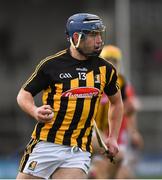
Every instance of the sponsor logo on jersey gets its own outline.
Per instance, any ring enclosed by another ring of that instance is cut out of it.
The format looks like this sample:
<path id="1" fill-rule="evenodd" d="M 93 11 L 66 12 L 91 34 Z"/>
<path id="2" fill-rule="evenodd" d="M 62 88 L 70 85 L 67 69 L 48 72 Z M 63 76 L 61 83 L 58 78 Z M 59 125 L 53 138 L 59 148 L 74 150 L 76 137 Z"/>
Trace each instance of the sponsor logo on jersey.
<path id="1" fill-rule="evenodd" d="M 72 75 L 69 73 L 62 73 L 58 76 L 62 79 L 65 79 L 72 78 Z"/>
<path id="2" fill-rule="evenodd" d="M 83 98 L 88 98 L 97 97 L 99 93 L 99 89 L 92 87 L 78 87 L 80 88 L 71 89 L 63 93 L 62 92 L 62 97 L 68 97 Z"/>
<path id="3" fill-rule="evenodd" d="M 76 68 L 77 71 L 84 71 L 84 72 L 88 71 L 88 69 L 83 67 L 84 68 Z"/>

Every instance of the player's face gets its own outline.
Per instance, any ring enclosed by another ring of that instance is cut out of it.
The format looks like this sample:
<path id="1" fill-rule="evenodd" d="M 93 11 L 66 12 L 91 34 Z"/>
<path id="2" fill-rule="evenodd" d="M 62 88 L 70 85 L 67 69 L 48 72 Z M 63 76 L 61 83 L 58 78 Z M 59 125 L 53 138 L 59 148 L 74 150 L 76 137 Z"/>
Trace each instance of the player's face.
<path id="1" fill-rule="evenodd" d="M 104 43 L 103 32 L 97 31 L 93 31 L 88 33 L 83 37 L 85 38 L 81 39 L 79 47 L 85 55 L 86 54 L 97 54 L 99 55 L 103 47 Z"/>

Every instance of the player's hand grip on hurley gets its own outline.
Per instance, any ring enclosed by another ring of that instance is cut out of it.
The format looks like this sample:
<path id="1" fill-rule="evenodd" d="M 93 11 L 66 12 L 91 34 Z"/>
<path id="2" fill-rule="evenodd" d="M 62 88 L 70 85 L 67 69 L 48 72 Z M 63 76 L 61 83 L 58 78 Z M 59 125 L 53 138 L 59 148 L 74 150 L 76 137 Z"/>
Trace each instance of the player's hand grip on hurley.
<path id="1" fill-rule="evenodd" d="M 104 151 L 103 154 L 107 156 L 107 158 L 109 158 L 112 163 L 115 163 L 114 157 L 115 156 L 111 154 L 108 148 L 104 142 L 102 138 L 99 130 L 95 121 L 94 122 L 94 127 L 96 134 L 97 139 L 100 146 Z"/>

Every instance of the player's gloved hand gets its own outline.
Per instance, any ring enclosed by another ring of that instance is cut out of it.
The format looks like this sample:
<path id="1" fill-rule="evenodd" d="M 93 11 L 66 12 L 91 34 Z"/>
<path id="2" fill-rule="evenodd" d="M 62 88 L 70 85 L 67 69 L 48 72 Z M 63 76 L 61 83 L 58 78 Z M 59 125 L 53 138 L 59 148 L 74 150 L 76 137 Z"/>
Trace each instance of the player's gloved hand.
<path id="1" fill-rule="evenodd" d="M 39 107 L 36 107 L 34 111 L 34 116 L 36 120 L 40 122 L 45 122 L 43 123 L 47 122 L 50 122 L 54 116 L 54 114 L 53 110 L 50 105 L 43 105 Z"/>

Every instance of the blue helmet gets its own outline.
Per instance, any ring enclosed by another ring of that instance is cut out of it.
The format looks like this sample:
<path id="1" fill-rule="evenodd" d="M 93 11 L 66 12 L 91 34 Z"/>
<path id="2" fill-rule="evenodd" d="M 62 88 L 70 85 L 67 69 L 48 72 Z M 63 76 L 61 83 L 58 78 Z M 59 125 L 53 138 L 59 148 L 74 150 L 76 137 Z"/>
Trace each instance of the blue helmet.
<path id="1" fill-rule="evenodd" d="M 68 18 L 70 19 L 67 20 L 66 29 L 66 33 L 68 37 L 72 37 L 74 32 L 79 32 L 83 33 L 87 31 L 103 31 L 105 30 L 105 26 L 104 26 L 102 21 L 97 15 L 86 13 L 77 13 L 79 14 L 75 14 Z"/>

